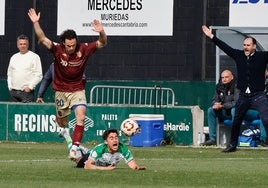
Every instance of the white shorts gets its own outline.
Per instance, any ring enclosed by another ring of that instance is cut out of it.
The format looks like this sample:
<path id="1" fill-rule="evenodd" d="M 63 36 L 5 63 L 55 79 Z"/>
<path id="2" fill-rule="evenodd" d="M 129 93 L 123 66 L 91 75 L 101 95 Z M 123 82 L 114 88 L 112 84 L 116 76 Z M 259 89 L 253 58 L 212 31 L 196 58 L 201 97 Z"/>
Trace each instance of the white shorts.
<path id="1" fill-rule="evenodd" d="M 83 91 L 69 92 L 64 92 L 56 91 L 55 94 L 55 98 L 56 112 L 57 116 L 61 118 L 64 117 L 68 116 L 71 112 L 73 106 L 78 105 L 85 105 L 85 107 L 87 103 L 86 101 L 85 90 L 81 90 Z"/>

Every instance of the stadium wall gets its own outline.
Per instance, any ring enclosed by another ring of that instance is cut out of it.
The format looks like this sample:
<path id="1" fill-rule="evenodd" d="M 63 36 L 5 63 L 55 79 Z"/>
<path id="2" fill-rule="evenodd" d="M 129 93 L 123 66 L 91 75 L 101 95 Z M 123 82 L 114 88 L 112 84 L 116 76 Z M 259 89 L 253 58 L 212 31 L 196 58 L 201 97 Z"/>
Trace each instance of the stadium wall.
<path id="1" fill-rule="evenodd" d="M 198 1 L 196 0 L 174 0 L 173 36 L 108 36 L 108 46 L 90 58 L 86 73 L 88 80 L 160 80 L 201 81 L 215 81 L 215 46 L 210 43 L 203 35 L 200 27 L 204 23 L 215 26 L 228 26 L 229 1 L 207 0 Z M 32 25 L 28 17 L 27 12 L 29 8 L 34 6 L 35 1 L 37 11 L 41 11 L 41 19 L 40 23 L 46 34 L 52 40 L 59 41 L 56 35 L 57 21 L 57 0 L 22 0 L 24 1 L 13 0 L 9 0 L 5 2 L 5 35 L 0 37 L 1 48 L 0 49 L 0 61 L 1 63 L 0 78 L 5 80 L 9 60 L 12 54 L 16 52 L 16 37 L 20 34 L 25 34 L 29 36 L 31 41 L 33 38 Z M 43 47 L 34 40 L 31 48 L 40 55 L 43 65 L 43 71 L 46 71 L 53 59 L 50 53 Z M 95 40 L 97 37 L 90 37 L 80 36 L 78 40 L 82 41 Z M 164 15 L 164 12 L 159 13 Z"/>

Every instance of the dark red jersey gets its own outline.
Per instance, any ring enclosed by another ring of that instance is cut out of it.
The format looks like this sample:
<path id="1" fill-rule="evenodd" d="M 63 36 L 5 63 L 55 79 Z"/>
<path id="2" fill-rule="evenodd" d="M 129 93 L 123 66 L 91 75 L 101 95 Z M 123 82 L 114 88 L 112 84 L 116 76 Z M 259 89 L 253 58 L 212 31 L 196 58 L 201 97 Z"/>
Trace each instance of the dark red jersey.
<path id="1" fill-rule="evenodd" d="M 54 58 L 54 77 L 52 87 L 55 91 L 72 92 L 79 91 L 85 89 L 85 86 L 83 78 L 83 74 L 85 69 L 86 63 L 90 55 L 91 55 L 95 52 L 97 48 L 97 45 L 96 40 L 95 42 L 87 43 L 83 43 L 77 44 L 75 53 L 74 53 L 70 55 L 66 54 L 64 44 L 54 43 L 53 44 L 51 51 L 53 52 Z"/>

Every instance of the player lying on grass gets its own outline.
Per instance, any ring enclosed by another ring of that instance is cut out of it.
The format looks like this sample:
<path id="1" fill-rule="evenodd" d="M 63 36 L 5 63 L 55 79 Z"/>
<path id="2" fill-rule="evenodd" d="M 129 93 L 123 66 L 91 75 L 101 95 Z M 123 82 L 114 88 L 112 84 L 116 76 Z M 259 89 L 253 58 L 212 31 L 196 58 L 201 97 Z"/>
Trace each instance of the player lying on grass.
<path id="1" fill-rule="evenodd" d="M 77 150 L 77 155 L 75 161 L 77 165 L 77 168 L 91 169 L 108 170 L 113 170 L 120 161 L 124 159 L 126 163 L 131 169 L 136 170 L 144 170 L 147 168 L 138 165 L 134 159 L 132 154 L 126 145 L 120 142 L 119 143 L 118 132 L 116 129 L 107 129 L 103 134 L 103 138 L 104 142 L 96 146 L 91 150 L 80 145 Z M 66 139 L 68 149 L 70 150 L 72 146 L 72 139 L 67 128 L 60 130 L 62 131 L 58 134 Z"/>

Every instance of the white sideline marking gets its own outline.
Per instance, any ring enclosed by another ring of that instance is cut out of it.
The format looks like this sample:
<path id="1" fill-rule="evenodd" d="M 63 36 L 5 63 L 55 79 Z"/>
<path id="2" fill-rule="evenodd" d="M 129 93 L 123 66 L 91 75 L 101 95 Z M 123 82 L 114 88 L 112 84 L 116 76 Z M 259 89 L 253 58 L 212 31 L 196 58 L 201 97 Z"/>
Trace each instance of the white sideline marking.
<path id="1" fill-rule="evenodd" d="M 21 163 L 26 162 L 49 162 L 62 161 L 66 161 L 63 159 L 43 159 L 37 160 L 39 159 L 33 160 L 14 160 L 10 159 L 12 160 L 0 160 L 0 163 L 6 163 L 19 162 L 23 162 Z"/>
<path id="2" fill-rule="evenodd" d="M 7 163 L 18 162 L 22 163 L 27 162 L 54 162 L 61 161 L 65 161 L 68 159 L 43 159 L 25 160 L 15 160 L 12 159 L 8 160 L 0 160 L 0 163 Z M 171 158 L 135 158 L 136 160 L 145 161 L 149 160 L 160 161 L 168 161 L 166 160 L 172 161 L 177 160 L 192 161 L 197 159 L 195 158 L 175 158 L 177 159 Z M 232 160 L 236 161 L 237 160 L 248 160 L 248 161 L 252 160 L 256 160 L 256 159 L 256 158 L 216 158 L 212 157 L 214 158 L 206 158 L 202 159 L 198 158 L 198 160 Z M 257 158 L 258 159 L 261 160 L 267 160 L 267 158 Z"/>
<path id="3" fill-rule="evenodd" d="M 198 158 L 175 158 L 177 159 L 171 158 L 136 158 L 134 159 L 143 160 L 141 161 L 146 160 L 152 160 L 159 161 L 174 160 L 181 160 L 179 161 L 183 160 L 187 161 L 202 160 L 240 160 L 238 161 L 243 160 L 257 160 L 255 159 L 263 160 L 267 160 L 267 158 L 216 158 L 212 157 L 214 158 L 202 158 L 204 159 Z"/>

